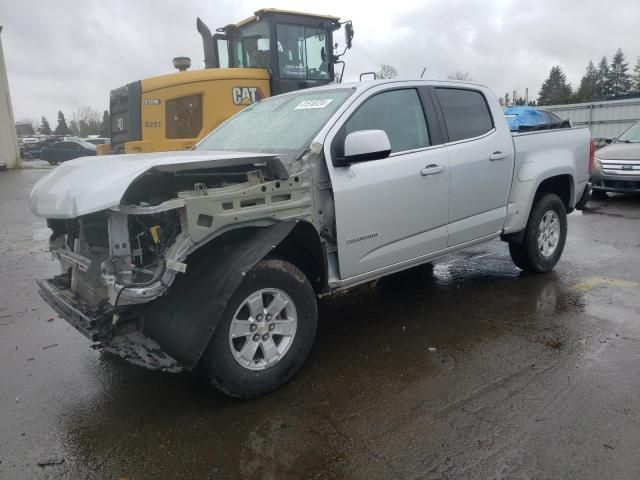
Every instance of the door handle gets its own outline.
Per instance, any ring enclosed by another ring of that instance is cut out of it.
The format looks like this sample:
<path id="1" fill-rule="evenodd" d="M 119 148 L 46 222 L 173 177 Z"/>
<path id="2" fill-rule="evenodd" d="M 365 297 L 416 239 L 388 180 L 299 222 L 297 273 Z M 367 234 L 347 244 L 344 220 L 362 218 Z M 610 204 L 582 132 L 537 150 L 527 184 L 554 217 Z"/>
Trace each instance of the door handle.
<path id="1" fill-rule="evenodd" d="M 494 152 L 489 156 L 489 160 L 492 161 L 502 160 L 506 158 L 508 154 L 497 151 L 495 152 Z"/>
<path id="2" fill-rule="evenodd" d="M 422 169 L 421 168 L 420 175 L 425 176 L 437 174 L 443 172 L 445 168 L 444 166 L 440 165 L 431 164 Z"/>

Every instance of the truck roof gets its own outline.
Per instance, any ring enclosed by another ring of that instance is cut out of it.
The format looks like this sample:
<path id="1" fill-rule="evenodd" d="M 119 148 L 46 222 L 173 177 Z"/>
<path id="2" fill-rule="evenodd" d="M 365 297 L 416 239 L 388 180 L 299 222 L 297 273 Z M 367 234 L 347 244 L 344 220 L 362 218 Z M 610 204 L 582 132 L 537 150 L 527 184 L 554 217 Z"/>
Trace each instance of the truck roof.
<path id="1" fill-rule="evenodd" d="M 353 88 L 358 91 L 364 91 L 370 88 L 384 84 L 399 84 L 403 83 L 420 84 L 427 86 L 438 86 L 461 87 L 467 88 L 472 87 L 487 89 L 489 88 L 482 84 L 466 82 L 454 80 L 426 79 L 399 79 L 395 78 L 393 79 L 370 80 L 364 81 L 358 81 L 330 84 L 306 89 L 303 91 L 319 91 L 335 89 Z M 300 93 L 300 90 L 283 94 L 284 95 Z"/>

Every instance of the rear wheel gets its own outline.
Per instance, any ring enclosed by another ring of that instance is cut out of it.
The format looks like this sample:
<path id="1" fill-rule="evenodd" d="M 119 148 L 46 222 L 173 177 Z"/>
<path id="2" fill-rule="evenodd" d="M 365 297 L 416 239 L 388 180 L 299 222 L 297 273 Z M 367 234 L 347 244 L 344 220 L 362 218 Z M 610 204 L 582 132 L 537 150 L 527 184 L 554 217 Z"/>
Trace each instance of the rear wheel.
<path id="1" fill-rule="evenodd" d="M 201 360 L 201 365 L 209 381 L 226 394 L 242 398 L 250 398 L 272 391 L 287 382 L 300 368 L 308 355 L 315 335 L 317 320 L 317 305 L 314 291 L 304 274 L 294 265 L 280 259 L 267 259 L 260 262 L 248 272 L 245 278 L 230 300 L 208 347 Z"/>
<path id="2" fill-rule="evenodd" d="M 567 229 L 566 210 L 562 201 L 556 194 L 545 194 L 536 200 L 532 208 L 522 243 L 509 242 L 509 249 L 513 262 L 521 269 L 537 273 L 550 271 L 558 261 L 563 251 L 566 239 Z"/>

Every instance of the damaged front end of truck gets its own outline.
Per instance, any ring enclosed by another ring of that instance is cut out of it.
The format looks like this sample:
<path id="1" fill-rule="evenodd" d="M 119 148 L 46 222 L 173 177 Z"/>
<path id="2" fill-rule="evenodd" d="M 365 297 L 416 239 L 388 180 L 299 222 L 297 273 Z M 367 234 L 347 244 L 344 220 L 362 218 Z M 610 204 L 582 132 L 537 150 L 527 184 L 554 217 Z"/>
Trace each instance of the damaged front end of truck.
<path id="1" fill-rule="evenodd" d="M 200 152 L 183 152 L 165 157 L 161 154 L 116 156 L 74 160 L 58 167 L 35 186 L 30 198 L 32 212 L 45 218 L 51 231 L 50 250 L 61 266 L 61 273 L 54 278 L 38 280 L 41 297 L 59 314 L 99 347 L 118 355 L 132 363 L 154 369 L 172 372 L 195 367 L 214 330 L 216 313 L 221 314 L 227 300 L 241 281 L 243 274 L 288 236 L 300 221 L 315 223 L 311 216 L 313 198 L 311 168 L 309 162 L 297 162 L 287 168 L 277 156 L 264 154 Z M 207 271 L 206 282 L 213 280 L 210 289 L 193 291 L 186 277 L 201 275 Z M 213 256 L 215 261 L 203 261 Z M 209 308 L 199 308 L 204 302 Z"/>

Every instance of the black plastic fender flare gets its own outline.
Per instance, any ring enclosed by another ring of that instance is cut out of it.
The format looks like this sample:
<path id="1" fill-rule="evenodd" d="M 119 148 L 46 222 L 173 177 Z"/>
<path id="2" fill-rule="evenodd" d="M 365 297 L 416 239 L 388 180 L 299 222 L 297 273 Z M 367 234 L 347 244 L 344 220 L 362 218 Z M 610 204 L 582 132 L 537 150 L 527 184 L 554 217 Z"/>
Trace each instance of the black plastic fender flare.
<path id="1" fill-rule="evenodd" d="M 591 183 L 588 183 L 585 187 L 585 188 L 581 197 L 578 201 L 575 206 L 575 209 L 579 210 L 583 210 L 589 201 L 591 197 Z"/>
<path id="2" fill-rule="evenodd" d="M 178 276 L 166 294 L 151 303 L 143 313 L 142 322 L 142 332 L 157 342 L 163 351 L 179 361 L 184 368 L 191 370 L 196 366 L 207 347 L 229 299 L 240 284 L 246 272 L 267 255 L 290 234 L 296 225 L 297 220 L 283 221 L 267 227 L 250 227 L 233 230 L 219 237 L 206 246 L 207 254 L 188 258 L 188 269 L 186 274 Z"/>

